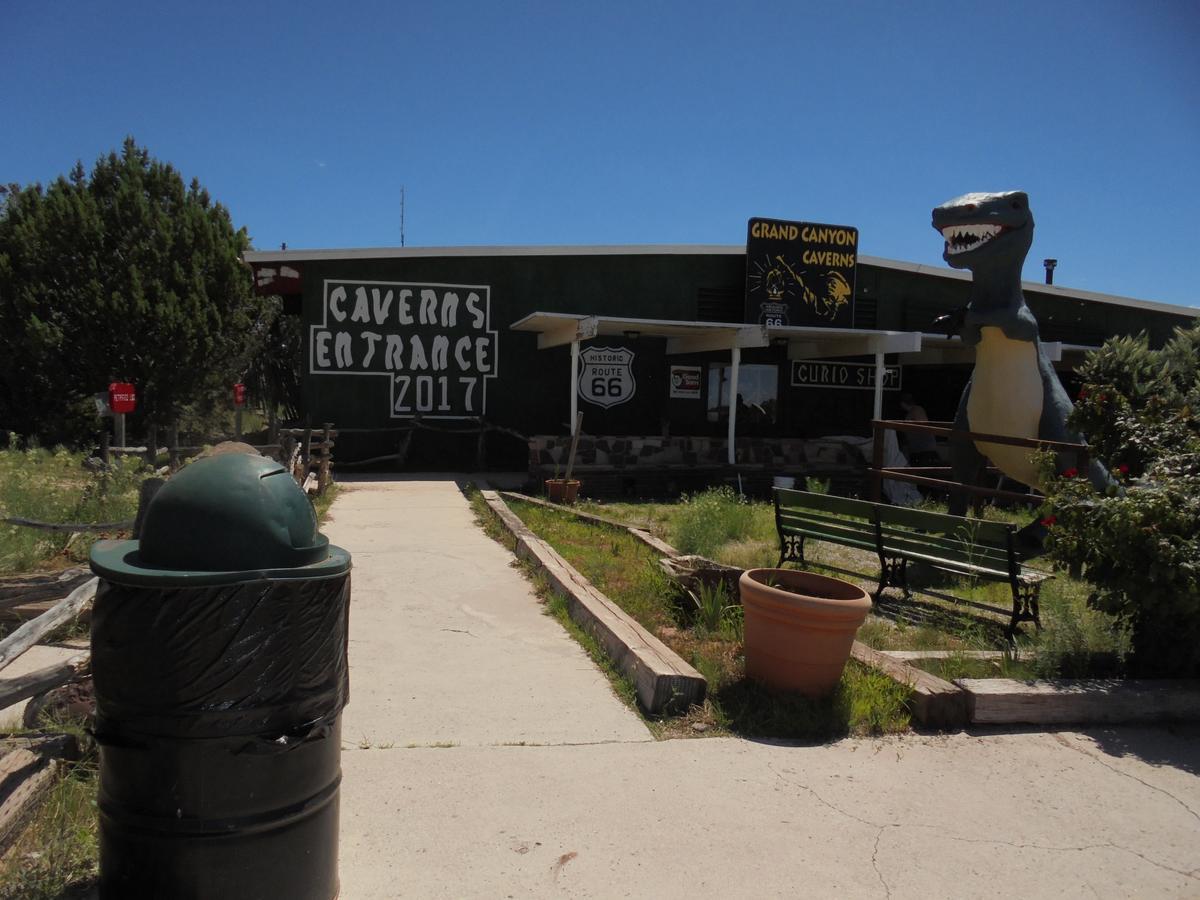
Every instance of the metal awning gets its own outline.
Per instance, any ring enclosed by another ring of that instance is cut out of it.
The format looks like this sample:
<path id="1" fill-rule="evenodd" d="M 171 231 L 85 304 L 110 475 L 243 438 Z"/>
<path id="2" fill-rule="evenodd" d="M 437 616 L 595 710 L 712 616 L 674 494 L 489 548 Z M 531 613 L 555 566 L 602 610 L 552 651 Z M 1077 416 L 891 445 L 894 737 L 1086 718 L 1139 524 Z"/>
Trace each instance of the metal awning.
<path id="1" fill-rule="evenodd" d="M 884 358 L 887 353 L 911 354 L 921 352 L 923 335 L 917 332 L 799 326 L 773 326 L 600 316 L 568 313 L 533 312 L 512 324 L 511 330 L 537 333 L 538 349 L 570 345 L 572 356 L 570 387 L 572 428 L 577 420 L 578 400 L 579 345 L 583 341 L 606 336 L 633 338 L 659 338 L 667 340 L 666 353 L 672 355 L 728 350 L 731 354 L 730 397 L 736 397 L 741 352 L 743 348 L 767 347 L 773 343 L 786 343 L 789 360 L 822 359 L 868 355 L 875 356 L 874 418 L 881 419 L 884 373 Z M 730 403 L 728 431 L 728 460 L 731 465 L 735 460 L 736 404 Z"/>
<path id="2" fill-rule="evenodd" d="M 911 353 L 921 350 L 923 334 L 915 332 L 808 326 L 768 326 L 739 323 L 706 322 L 597 316 L 564 313 L 534 312 L 511 324 L 511 330 L 537 333 L 539 350 L 603 336 L 656 337 L 667 339 L 667 353 L 671 355 L 767 346 L 773 342 L 787 341 L 789 359 L 814 359 L 892 353 Z"/>
<path id="3" fill-rule="evenodd" d="M 901 352 L 899 362 L 903 365 L 973 365 L 975 361 L 975 348 L 964 344 L 959 336 L 948 337 L 944 334 L 923 333 L 920 349 L 915 352 Z M 1089 352 L 1100 348 L 1096 346 L 1064 343 L 1055 341 L 1041 341 L 1041 347 L 1051 363 L 1065 363 L 1073 368 L 1083 361 L 1083 356 Z"/>

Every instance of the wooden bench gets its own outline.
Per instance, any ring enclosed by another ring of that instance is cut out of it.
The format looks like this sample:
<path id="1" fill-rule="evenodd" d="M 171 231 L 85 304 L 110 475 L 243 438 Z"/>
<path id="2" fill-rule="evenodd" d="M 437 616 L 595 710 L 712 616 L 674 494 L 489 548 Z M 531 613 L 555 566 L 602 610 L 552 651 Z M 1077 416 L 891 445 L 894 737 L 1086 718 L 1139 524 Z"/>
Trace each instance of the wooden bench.
<path id="1" fill-rule="evenodd" d="M 1012 590 L 1013 606 L 1008 632 L 1011 639 L 1019 623 L 1028 620 L 1040 628 L 1038 596 L 1041 583 L 1054 576 L 1025 567 L 1016 549 L 1017 525 L 962 517 L 842 497 L 776 488 L 774 492 L 776 525 L 781 547 L 779 566 L 791 561 L 805 566 L 804 543 L 807 538 L 875 552 L 880 560 L 879 586 L 873 595 L 877 598 L 887 586 L 901 587 L 906 598 L 912 595 L 907 584 L 907 566 L 910 560 L 963 576 L 1008 582 Z"/>

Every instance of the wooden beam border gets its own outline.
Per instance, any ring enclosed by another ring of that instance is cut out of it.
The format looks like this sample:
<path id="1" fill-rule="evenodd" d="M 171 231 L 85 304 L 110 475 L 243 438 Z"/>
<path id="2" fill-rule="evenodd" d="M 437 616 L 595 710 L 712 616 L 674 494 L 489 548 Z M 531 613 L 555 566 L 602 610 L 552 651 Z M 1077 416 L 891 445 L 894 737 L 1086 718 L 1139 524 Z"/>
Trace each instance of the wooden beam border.
<path id="1" fill-rule="evenodd" d="M 686 712 L 689 707 L 703 702 L 707 687 L 704 677 L 595 587 L 552 548 L 529 530 L 495 491 L 485 490 L 480 494 L 514 538 L 514 551 L 518 557 L 530 561 L 546 575 L 554 590 L 566 598 L 570 617 L 598 641 L 617 668 L 633 682 L 640 705 L 648 714 L 659 715 Z"/>
<path id="2" fill-rule="evenodd" d="M 924 727 L 945 730 L 959 730 L 968 723 L 968 695 L 959 687 L 894 657 L 855 640 L 851 653 L 852 657 L 865 665 L 882 673 L 911 690 L 910 710 L 914 718 Z"/>

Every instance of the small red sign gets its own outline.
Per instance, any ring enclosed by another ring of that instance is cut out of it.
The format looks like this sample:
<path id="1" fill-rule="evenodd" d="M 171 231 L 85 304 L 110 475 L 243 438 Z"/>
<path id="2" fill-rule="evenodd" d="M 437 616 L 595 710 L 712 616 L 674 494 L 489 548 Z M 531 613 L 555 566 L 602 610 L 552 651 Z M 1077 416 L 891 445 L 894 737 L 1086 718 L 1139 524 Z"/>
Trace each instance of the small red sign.
<path id="1" fill-rule="evenodd" d="M 108 400 L 111 411 L 115 414 L 131 413 L 135 411 L 136 405 L 136 393 L 134 384 L 121 382 L 109 383 L 108 390 Z"/>
<path id="2" fill-rule="evenodd" d="M 235 383 L 233 386 L 233 397 L 235 406 L 240 407 L 244 405 L 245 401 L 245 385 L 242 383 Z"/>

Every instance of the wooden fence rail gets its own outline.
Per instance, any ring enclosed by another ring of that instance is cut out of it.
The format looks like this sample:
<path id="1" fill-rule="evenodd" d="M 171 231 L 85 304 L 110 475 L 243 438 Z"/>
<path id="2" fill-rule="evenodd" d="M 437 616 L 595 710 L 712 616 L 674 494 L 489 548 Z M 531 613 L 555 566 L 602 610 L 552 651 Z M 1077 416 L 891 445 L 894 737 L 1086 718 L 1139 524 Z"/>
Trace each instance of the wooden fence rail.
<path id="1" fill-rule="evenodd" d="M 872 461 L 869 471 L 871 500 L 879 503 L 883 479 L 899 480 L 963 494 L 982 502 L 983 496 L 1035 504 L 1039 504 L 1045 500 L 1040 494 L 1011 491 L 966 484 L 958 481 L 931 477 L 932 473 L 951 473 L 950 467 L 885 467 L 884 462 L 884 435 L 887 430 L 944 436 L 951 440 L 970 440 L 1010 446 L 1026 447 L 1032 450 L 1046 450 L 1073 454 L 1077 469 L 1087 471 L 1090 449 L 1088 445 L 957 430 L 951 422 L 914 422 L 899 420 L 872 420 L 874 439 Z"/>
<path id="2" fill-rule="evenodd" d="M 323 423 L 321 428 L 287 428 L 275 430 L 277 439 L 267 443 L 250 445 L 262 455 L 277 459 L 291 471 L 296 481 L 308 491 L 322 494 L 332 481 L 333 451 L 338 433 L 331 423 Z M 102 464 L 108 466 L 111 457 L 142 456 L 154 467 L 159 457 L 168 456 L 168 472 L 174 472 L 180 468 L 184 459 L 202 452 L 208 445 L 182 445 L 178 443 L 178 430 L 171 427 L 168 431 L 168 444 L 160 447 L 154 439 L 158 430 L 153 428 L 146 445 L 110 446 L 105 434 L 100 450 Z M 85 530 L 65 527 L 57 530 Z M 98 525 L 91 530 L 105 530 Z"/>

